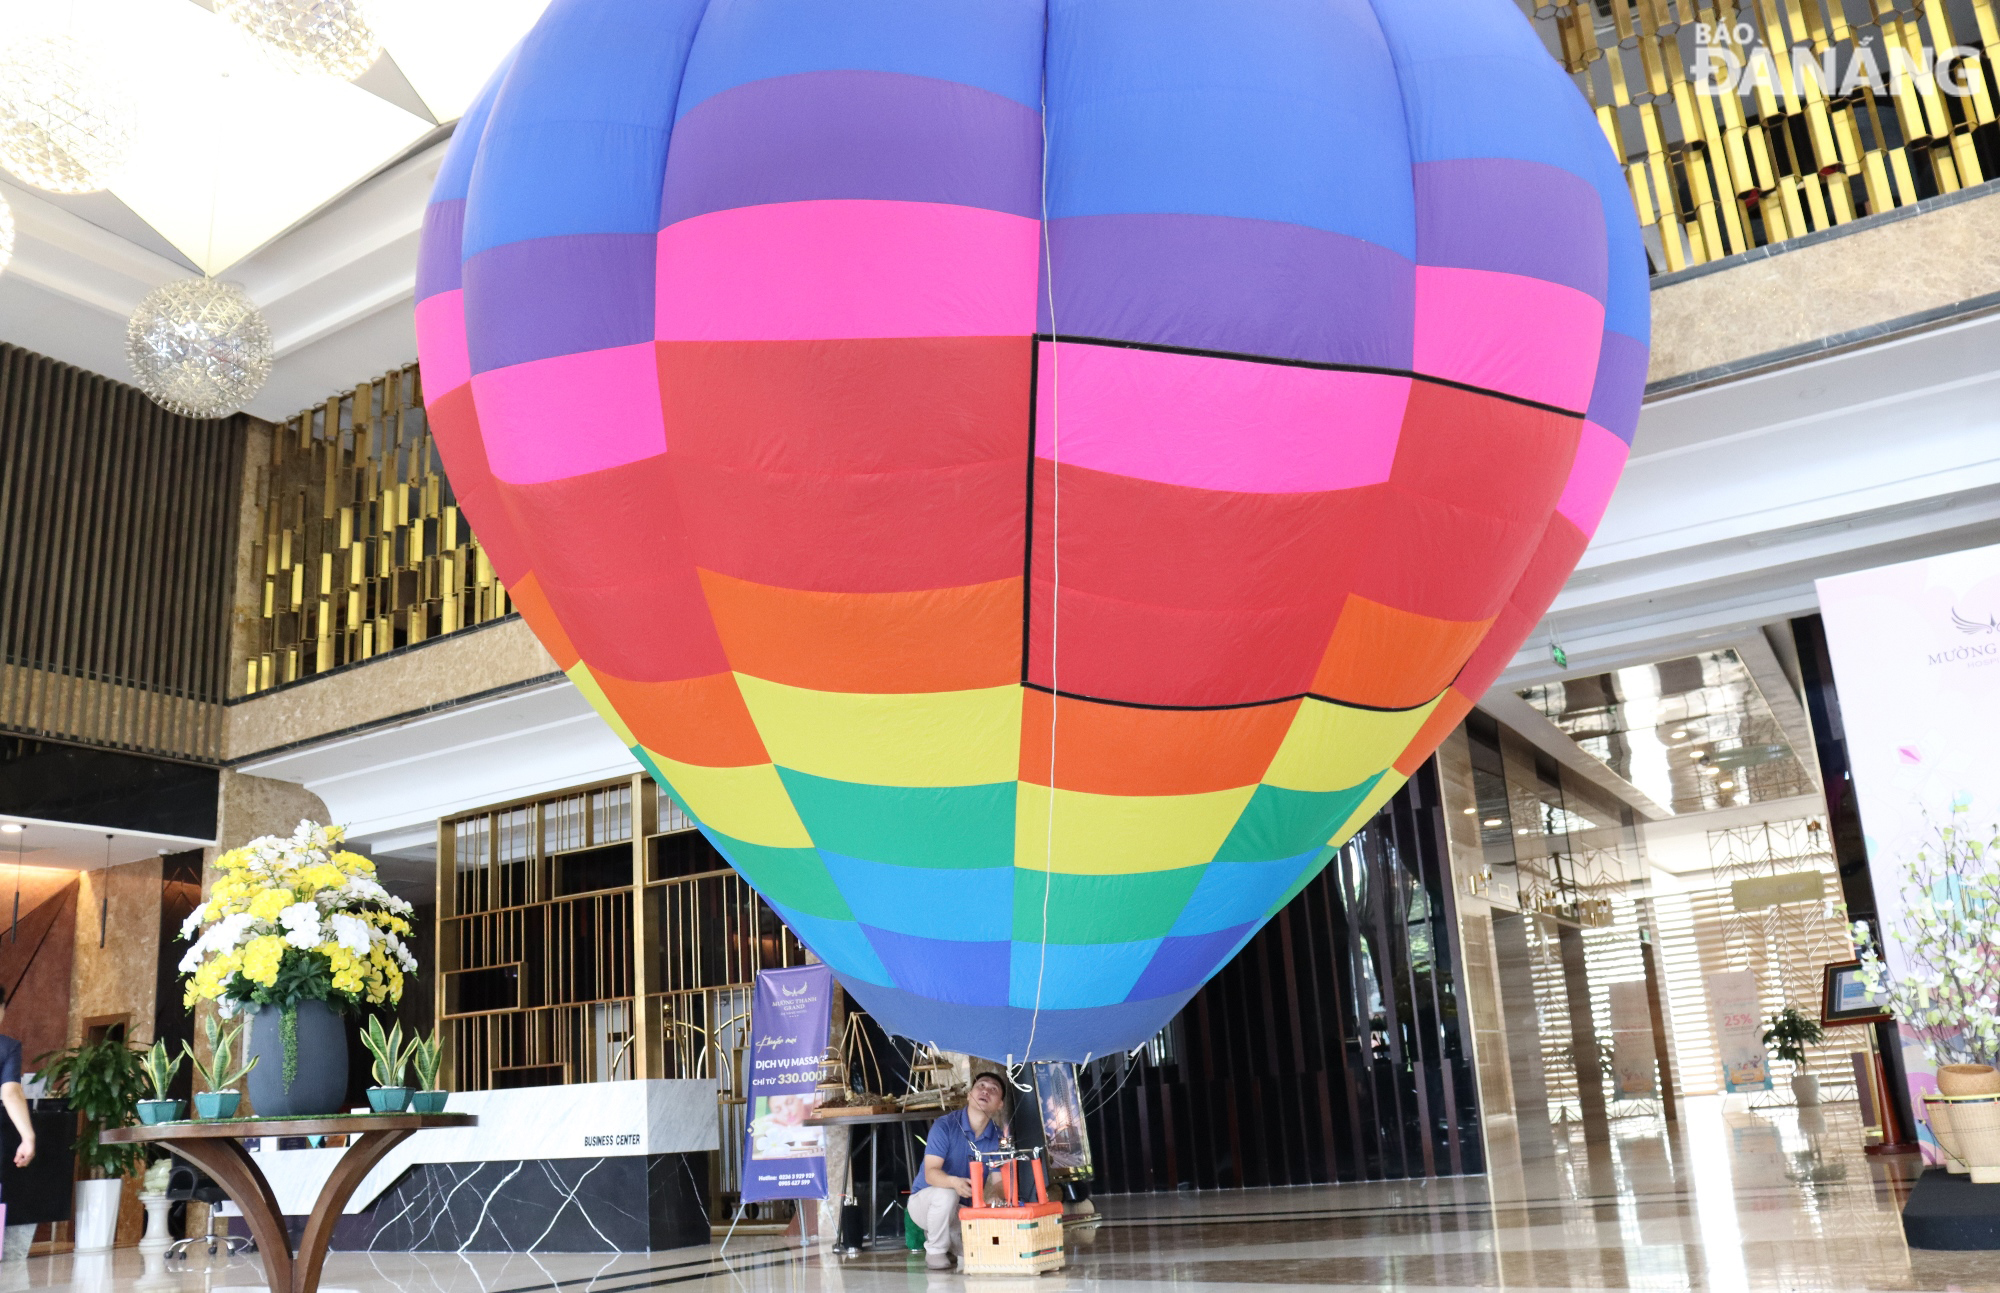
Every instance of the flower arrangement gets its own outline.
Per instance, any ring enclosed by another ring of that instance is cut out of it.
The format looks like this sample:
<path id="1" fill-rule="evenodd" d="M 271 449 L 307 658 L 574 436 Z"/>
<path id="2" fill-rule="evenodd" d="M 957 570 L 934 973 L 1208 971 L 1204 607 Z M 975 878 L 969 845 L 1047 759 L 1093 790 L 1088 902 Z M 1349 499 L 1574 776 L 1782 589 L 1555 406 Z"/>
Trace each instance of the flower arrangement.
<path id="1" fill-rule="evenodd" d="M 276 1006 L 281 1012 L 285 1083 L 288 1089 L 296 1075 L 296 1007 L 300 1001 L 319 1000 L 345 1012 L 365 1004 L 393 1004 L 400 1000 L 405 976 L 417 967 L 405 941 L 413 908 L 380 886 L 369 859 L 342 849 L 344 828 L 302 821 L 290 837 L 266 836 L 222 855 L 216 864 L 222 875 L 182 927 L 181 938 L 195 940 L 179 967 L 189 977 L 186 1002 L 215 1001 L 225 1017 L 246 1006 Z"/>
<path id="2" fill-rule="evenodd" d="M 1852 934 L 1861 949 L 1861 981 L 1870 993 L 1883 995 L 1896 1018 L 1915 1033 L 1933 1064 L 2000 1064 L 2000 825 L 1980 833 L 1960 824 L 1967 806 L 1954 803 L 1951 818 L 1903 866 L 1903 912 L 1896 925 L 1907 964 L 1902 975 L 1891 974 L 1867 924 L 1855 923 Z"/>

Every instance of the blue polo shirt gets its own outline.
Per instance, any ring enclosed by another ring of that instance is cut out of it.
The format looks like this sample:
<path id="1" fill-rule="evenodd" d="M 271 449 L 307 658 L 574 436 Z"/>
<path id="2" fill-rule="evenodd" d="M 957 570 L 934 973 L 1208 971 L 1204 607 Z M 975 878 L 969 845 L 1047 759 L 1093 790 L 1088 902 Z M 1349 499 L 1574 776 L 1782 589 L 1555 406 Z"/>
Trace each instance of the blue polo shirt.
<path id="1" fill-rule="evenodd" d="M 1001 1118 L 989 1118 L 982 1134 L 974 1137 L 966 1109 L 960 1109 L 943 1115 L 932 1124 L 925 1147 L 925 1157 L 937 1157 L 942 1160 L 946 1173 L 954 1177 L 969 1178 L 973 1147 L 986 1154 L 997 1153 L 1001 1138 Z M 920 1190 L 928 1186 L 920 1164 L 912 1189 Z"/>
<path id="2" fill-rule="evenodd" d="M 22 1044 L 16 1039 L 10 1036 L 0 1035 L 0 1085 L 22 1082 Z"/>

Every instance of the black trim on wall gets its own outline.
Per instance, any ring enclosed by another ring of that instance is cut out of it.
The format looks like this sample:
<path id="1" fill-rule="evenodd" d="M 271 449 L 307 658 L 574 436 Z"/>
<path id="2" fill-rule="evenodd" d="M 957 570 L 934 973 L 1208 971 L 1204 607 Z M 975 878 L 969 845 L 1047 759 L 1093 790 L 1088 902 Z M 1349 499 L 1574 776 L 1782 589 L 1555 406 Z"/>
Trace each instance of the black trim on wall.
<path id="1" fill-rule="evenodd" d="M 1477 1098 L 1460 1002 L 1462 979 L 1435 764 L 1430 761 L 1197 995 L 1148 1049 L 1095 1063 L 1085 1100 L 1100 1192 L 1253 1187 L 1480 1173 L 1484 1167 Z"/>
<path id="2" fill-rule="evenodd" d="M 141 831 L 194 839 L 213 839 L 216 833 L 220 772 L 217 768 L 83 746 L 0 735 L 0 814 L 123 830 Z"/>
<path id="3" fill-rule="evenodd" d="M 1880 933 L 1879 910 L 1846 745 L 1837 686 L 1822 617 L 1818 613 L 1793 619 L 1790 624 L 1799 659 L 1800 676 L 1812 729 L 1828 813 L 1829 833 L 1849 919 L 1866 921 Z M 1890 1087 L 1904 1128 L 1915 1127 L 1895 1024 L 1875 1024 L 1877 1048 L 1888 1070 Z"/>
<path id="4" fill-rule="evenodd" d="M 193 1013 L 185 1002 L 185 986 L 178 967 L 188 945 L 181 941 L 181 926 L 202 900 L 204 851 L 195 849 L 163 855 L 153 1039 L 166 1041 L 170 1051 L 179 1056 L 182 1044 L 194 1041 Z M 193 1077 L 191 1065 L 183 1065 L 172 1086 L 173 1098 L 191 1099 Z"/>

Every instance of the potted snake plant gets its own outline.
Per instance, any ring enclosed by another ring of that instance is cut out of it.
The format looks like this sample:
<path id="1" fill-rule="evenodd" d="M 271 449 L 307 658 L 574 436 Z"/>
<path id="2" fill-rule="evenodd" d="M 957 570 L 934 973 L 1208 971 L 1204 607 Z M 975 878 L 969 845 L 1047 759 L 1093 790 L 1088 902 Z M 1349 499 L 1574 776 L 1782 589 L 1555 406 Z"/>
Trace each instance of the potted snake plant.
<path id="1" fill-rule="evenodd" d="M 206 1065 L 185 1042 L 184 1049 L 202 1083 L 203 1089 L 194 1095 L 196 1115 L 203 1120 L 220 1120 L 234 1117 L 241 1101 L 241 1093 L 236 1087 L 260 1061 L 256 1056 L 238 1067 L 233 1064 L 238 1043 L 245 1027 L 240 1023 L 224 1029 L 214 1015 L 205 1019 L 205 1033 L 209 1044 L 211 1059 Z"/>
<path id="2" fill-rule="evenodd" d="M 410 1050 L 411 1066 L 417 1077 L 419 1088 L 412 1096 L 412 1110 L 419 1113 L 443 1113 L 449 1093 L 439 1087 L 439 1075 L 442 1057 L 442 1042 L 435 1028 L 428 1038 L 419 1038 L 412 1041 Z"/>
<path id="3" fill-rule="evenodd" d="M 171 1096 L 170 1090 L 183 1061 L 171 1055 L 164 1040 L 156 1040 L 144 1054 L 140 1064 L 143 1075 L 153 1090 L 154 1098 L 135 1101 L 135 1109 L 140 1122 L 145 1125 L 155 1125 L 180 1119 L 185 1103 Z"/>
<path id="4" fill-rule="evenodd" d="M 374 1058 L 372 1072 L 376 1085 L 370 1087 L 368 1093 L 371 1109 L 378 1113 L 401 1113 L 410 1102 L 411 1090 L 405 1083 L 405 1075 L 414 1042 L 405 1044 L 401 1023 L 396 1023 L 385 1032 L 379 1016 L 370 1015 L 361 1037 L 362 1044 Z"/>

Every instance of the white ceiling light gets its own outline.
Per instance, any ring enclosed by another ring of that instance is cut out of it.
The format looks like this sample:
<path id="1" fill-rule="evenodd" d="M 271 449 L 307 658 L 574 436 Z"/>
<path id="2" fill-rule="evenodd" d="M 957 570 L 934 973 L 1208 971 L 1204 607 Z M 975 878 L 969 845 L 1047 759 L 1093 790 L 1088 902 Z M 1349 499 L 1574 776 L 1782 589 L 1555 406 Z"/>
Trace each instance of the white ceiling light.
<path id="1" fill-rule="evenodd" d="M 301 73 L 322 73 L 350 81 L 364 73 L 381 54 L 381 44 L 363 15 L 360 0 L 214 0 L 213 10 L 256 39 L 261 50 L 287 69 Z"/>
<path id="2" fill-rule="evenodd" d="M 271 369 L 272 334 L 261 313 L 238 285 L 204 278 L 173 281 L 146 296 L 127 326 L 127 356 L 140 389 L 170 411 L 197 418 L 217 418 L 240 410 L 263 386 Z"/>
<path id="3" fill-rule="evenodd" d="M 20 38 L 0 54 L 0 165 L 26 183 L 54 193 L 76 194 L 105 189 L 130 156 L 137 127 L 138 106 L 102 51 L 63 32 Z"/>
<path id="4" fill-rule="evenodd" d="M 16 227 L 11 209 L 4 197 L 0 197 L 0 271 L 4 271 L 11 259 L 14 247 Z"/>

